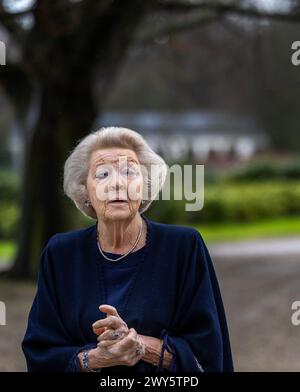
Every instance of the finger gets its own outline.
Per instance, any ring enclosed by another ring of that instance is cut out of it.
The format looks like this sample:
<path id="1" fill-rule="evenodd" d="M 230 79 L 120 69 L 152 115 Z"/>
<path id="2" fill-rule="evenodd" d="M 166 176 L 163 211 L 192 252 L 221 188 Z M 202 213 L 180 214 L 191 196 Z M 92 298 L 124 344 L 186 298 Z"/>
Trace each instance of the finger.
<path id="1" fill-rule="evenodd" d="M 101 311 L 110 315 L 115 315 L 116 317 L 120 317 L 118 313 L 116 308 L 110 305 L 104 304 L 99 306 L 100 311 Z M 101 329 L 96 327 L 96 329 L 94 326 L 95 322 L 93 325 L 93 329 L 95 334 L 100 335 L 106 328 L 105 329 Z"/>
<path id="2" fill-rule="evenodd" d="M 132 328 L 131 328 L 128 333 L 127 336 L 122 339 L 123 340 L 118 341 L 115 343 L 113 348 L 114 352 L 118 351 L 119 350 L 124 351 L 133 347 L 136 346 L 137 343 L 139 343 L 137 340 L 137 332 Z"/>
<path id="3" fill-rule="evenodd" d="M 100 348 L 106 348 L 112 346 L 116 344 L 116 341 L 110 340 L 104 340 L 106 341 L 102 341 L 98 342 L 97 346 Z"/>
<path id="4" fill-rule="evenodd" d="M 119 337 L 114 339 L 107 338 L 107 340 L 104 336 L 105 334 L 98 336 L 97 341 L 98 339 L 98 344 L 97 344 L 99 348 L 105 348 L 113 345 L 118 341 L 122 340 L 125 336 L 127 336 L 129 332 L 128 331 L 121 331 L 121 333 Z M 119 330 L 114 330 L 115 332 L 119 332 Z"/>
<path id="5" fill-rule="evenodd" d="M 98 339 L 98 347 L 100 347 L 105 348 L 116 344 L 116 342 L 121 340 L 130 333 L 127 331 L 123 333 L 121 338 L 115 339 L 114 340 L 108 339 L 106 340 L 102 339 L 102 336 L 98 336 L 97 341 Z"/>
<path id="6" fill-rule="evenodd" d="M 128 328 L 126 322 L 122 319 L 117 310 L 114 306 L 105 304 L 99 306 L 100 311 L 101 311 L 107 314 L 108 315 L 115 316 L 119 318 L 125 326 L 127 328 Z"/>
<path id="7" fill-rule="evenodd" d="M 107 318 L 101 319 L 97 321 L 92 324 L 93 329 L 97 329 L 101 327 L 106 327 L 116 329 L 122 326 L 124 323 L 121 319 L 116 316 L 108 316 Z"/>
<path id="8" fill-rule="evenodd" d="M 103 334 L 106 330 L 108 328 L 104 327 L 100 327 L 102 328 L 93 328 L 93 332 L 97 335 L 99 335 Z"/>
<path id="9" fill-rule="evenodd" d="M 126 332 L 125 330 L 118 329 L 112 330 L 114 329 L 108 329 L 100 335 L 99 335 L 97 339 L 98 341 L 113 340 L 117 341 L 115 340 L 121 339 L 125 336 Z"/>
<path id="10" fill-rule="evenodd" d="M 122 321 L 121 319 L 116 319 L 119 321 L 116 321 L 116 325 L 119 324 L 119 326 L 117 328 L 105 327 L 105 331 L 102 332 L 106 334 L 107 334 L 111 333 L 115 331 L 118 331 L 124 333 L 128 333 L 129 330 L 127 325 L 123 322 Z M 112 317 L 114 316 L 109 316 Z"/>
<path id="11" fill-rule="evenodd" d="M 99 306 L 100 311 L 109 314 L 107 315 L 117 316 L 115 317 L 120 317 L 117 310 L 114 306 L 106 304 L 103 304 Z"/>
<path id="12" fill-rule="evenodd" d="M 125 333 L 118 330 L 119 329 L 113 330 L 114 329 L 109 329 L 103 333 L 102 334 L 98 336 L 97 340 L 99 341 L 112 340 L 116 340 L 122 338 L 124 334 Z"/>

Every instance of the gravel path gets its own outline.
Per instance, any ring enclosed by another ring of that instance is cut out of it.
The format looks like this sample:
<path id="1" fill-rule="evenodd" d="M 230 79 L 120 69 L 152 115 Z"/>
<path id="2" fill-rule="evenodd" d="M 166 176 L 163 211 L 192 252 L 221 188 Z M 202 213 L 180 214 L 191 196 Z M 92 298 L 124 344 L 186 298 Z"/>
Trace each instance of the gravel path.
<path id="1" fill-rule="evenodd" d="M 255 242 L 224 244 L 212 245 L 208 247 L 212 257 L 219 280 L 227 315 L 231 338 L 235 367 L 236 371 L 300 371 L 300 327 L 293 326 L 291 322 L 291 303 L 300 299 L 300 256 L 299 239 L 294 238 L 284 240 L 279 247 L 279 240 L 272 240 Z M 7 326 L 0 326 L 0 371 L 22 371 L 26 369 L 24 358 L 20 348 L 27 321 L 27 317 L 35 291 L 35 284 L 11 282 L 0 278 L 0 300 L 6 302 L 7 314 Z"/>
<path id="2" fill-rule="evenodd" d="M 264 239 L 260 239 L 235 242 L 226 242 L 222 243 L 214 244 L 209 247 L 212 255 L 216 257 L 236 257 L 240 258 L 245 257 L 249 259 L 249 257 L 265 257 L 293 255 L 294 256 L 300 255 L 300 239 L 299 235 L 294 237 L 280 238 Z M 280 259 L 284 260 L 284 256 Z"/>
<path id="3" fill-rule="evenodd" d="M 300 326 L 293 326 L 291 322 L 291 304 L 295 301 L 300 299 L 300 255 L 294 256 L 289 255 L 258 258 L 218 258 L 214 257 L 214 262 L 223 295 L 229 325 L 235 365 L 236 370 L 243 371 L 300 371 Z"/>

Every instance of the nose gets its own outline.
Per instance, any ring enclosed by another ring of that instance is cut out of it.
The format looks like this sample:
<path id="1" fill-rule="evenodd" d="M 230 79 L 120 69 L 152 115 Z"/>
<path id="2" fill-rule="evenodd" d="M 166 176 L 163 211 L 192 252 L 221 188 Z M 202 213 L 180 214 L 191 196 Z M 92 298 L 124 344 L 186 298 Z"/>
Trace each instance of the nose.
<path id="1" fill-rule="evenodd" d="M 110 182 L 109 187 L 110 190 L 122 190 L 126 189 L 126 179 L 121 175 L 120 174 L 118 170 L 114 170 L 113 173 L 113 175 Z"/>

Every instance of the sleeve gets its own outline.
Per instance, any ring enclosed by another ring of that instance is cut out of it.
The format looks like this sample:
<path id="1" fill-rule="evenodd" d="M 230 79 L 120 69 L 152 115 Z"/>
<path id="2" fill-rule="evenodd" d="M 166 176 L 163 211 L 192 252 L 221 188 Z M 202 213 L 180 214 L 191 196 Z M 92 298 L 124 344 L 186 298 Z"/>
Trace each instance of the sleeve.
<path id="1" fill-rule="evenodd" d="M 213 265 L 207 248 L 200 234 L 194 229 L 193 244 L 188 259 L 187 265 L 182 271 L 181 281 L 172 333 L 166 330 L 162 331 L 162 336 L 166 336 L 174 350 L 176 358 L 176 371 L 217 372 L 233 371 L 233 365 L 228 331 L 224 308 L 219 287 Z"/>
<path id="2" fill-rule="evenodd" d="M 176 372 L 177 368 L 176 353 L 174 349 L 173 344 L 170 343 L 170 339 L 168 335 L 168 331 L 164 328 L 161 332 L 160 337 L 162 340 L 162 347 L 158 365 L 157 366 L 155 370 L 155 372 Z M 170 365 L 168 369 L 163 368 L 163 364 L 164 352 L 167 351 L 172 354 L 172 360 Z"/>
<path id="3" fill-rule="evenodd" d="M 84 349 L 96 347 L 96 343 L 92 343 L 81 347 L 74 345 L 74 343 L 64 327 L 59 313 L 59 309 L 55 291 L 54 276 L 51 266 L 51 249 L 49 245 L 51 239 L 42 252 L 40 259 L 38 277 L 37 289 L 33 303 L 29 313 L 26 333 L 22 342 L 22 349 L 26 358 L 27 368 L 29 372 L 75 372 L 80 371 L 80 363 L 77 354 Z"/>

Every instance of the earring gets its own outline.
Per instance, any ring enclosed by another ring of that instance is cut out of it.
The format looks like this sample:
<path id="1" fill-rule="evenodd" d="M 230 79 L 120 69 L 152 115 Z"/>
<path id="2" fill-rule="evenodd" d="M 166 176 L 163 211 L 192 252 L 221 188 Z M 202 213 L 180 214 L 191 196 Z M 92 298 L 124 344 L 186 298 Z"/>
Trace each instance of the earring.
<path id="1" fill-rule="evenodd" d="M 91 205 L 90 201 L 88 200 L 86 200 L 85 203 L 85 207 L 89 208 Z"/>

